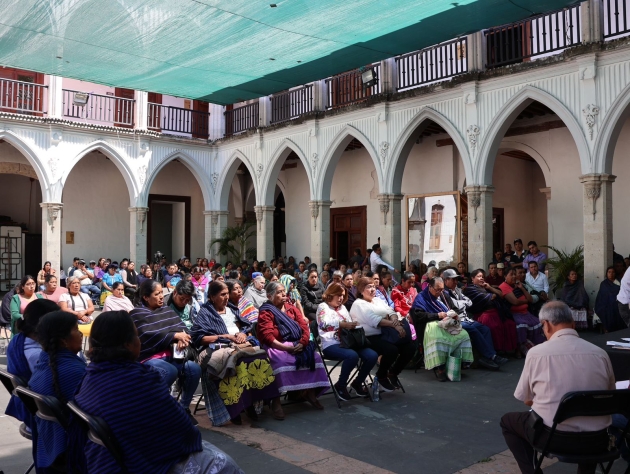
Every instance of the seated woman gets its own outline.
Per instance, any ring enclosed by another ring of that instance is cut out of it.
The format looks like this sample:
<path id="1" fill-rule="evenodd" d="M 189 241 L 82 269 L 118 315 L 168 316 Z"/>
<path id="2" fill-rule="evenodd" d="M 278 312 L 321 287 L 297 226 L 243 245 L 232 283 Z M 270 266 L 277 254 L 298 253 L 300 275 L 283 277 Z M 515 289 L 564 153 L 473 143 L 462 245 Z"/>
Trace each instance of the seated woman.
<path id="1" fill-rule="evenodd" d="M 81 350 L 83 337 L 79 330 L 76 316 L 63 311 L 56 311 L 47 314 L 41 318 L 37 327 L 37 337 L 43 349 L 29 383 L 29 388 L 36 393 L 55 397 L 63 404 L 73 400 L 75 392 L 85 373 L 86 363 L 76 355 Z M 73 445 L 69 446 L 66 431 L 57 423 L 36 417 L 35 429 L 33 435 L 34 448 L 37 452 L 35 463 L 38 468 L 38 472 L 53 465 L 63 467 L 68 463 L 68 472 L 73 472 L 71 460 L 76 459 L 69 450 Z"/>
<path id="2" fill-rule="evenodd" d="M 341 371 L 337 382 L 333 387 L 341 399 L 345 401 L 351 399 L 347 387 L 352 370 L 357 366 L 360 358 L 363 362 L 360 370 L 350 385 L 357 395 L 363 397 L 369 396 L 369 391 L 364 387 L 365 380 L 376 363 L 378 354 L 368 346 L 361 348 L 353 349 L 342 347 L 338 333 L 339 329 L 355 329 L 358 325 L 357 321 L 353 321 L 344 304 L 347 298 L 347 291 L 341 283 L 331 283 L 323 295 L 324 302 L 319 305 L 317 313 L 317 320 L 323 353 L 325 357 L 329 359 L 342 361 Z"/>
<path id="3" fill-rule="evenodd" d="M 542 329 L 542 325 L 537 317 L 528 312 L 528 303 L 532 303 L 532 298 L 520 281 L 517 278 L 515 269 L 509 268 L 505 275 L 505 281 L 499 286 L 504 298 L 511 306 L 511 310 L 516 327 L 517 337 L 520 351 L 524 356 L 530 348 L 547 340 Z"/>
<path id="4" fill-rule="evenodd" d="M 15 293 L 11 298 L 10 303 L 11 321 L 10 326 L 12 337 L 13 338 L 16 333 L 16 322 L 22 318 L 25 309 L 28 304 L 34 300 L 42 298 L 41 294 L 36 293 L 36 283 L 32 276 L 26 274 L 21 280 L 17 288 Z"/>
<path id="5" fill-rule="evenodd" d="M 252 302 L 256 309 L 259 309 L 261 305 L 267 301 L 267 297 L 264 290 L 265 282 L 265 277 L 259 272 L 254 272 L 252 275 L 252 281 L 250 285 L 246 290 L 244 295 L 248 300 Z"/>
<path id="6" fill-rule="evenodd" d="M 323 302 L 322 298 L 325 288 L 321 281 L 318 280 L 318 273 L 316 269 L 312 269 L 308 273 L 307 281 L 302 286 L 300 290 L 301 300 L 304 310 L 304 314 L 308 319 L 309 321 L 314 322 L 316 318 L 317 311 L 319 304 Z"/>
<path id="7" fill-rule="evenodd" d="M 16 327 L 18 332 L 8 345 L 7 352 L 7 372 L 19 377 L 25 382 L 29 381 L 37 363 L 42 349 L 40 344 L 37 340 L 36 328 L 39 321 L 45 314 L 59 310 L 59 306 L 52 301 L 44 300 L 36 300 L 28 304 L 23 315 L 23 319 L 17 320 Z M 12 395 L 5 413 L 23 422 L 30 428 L 31 424 L 31 416 L 17 395 Z"/>
<path id="8" fill-rule="evenodd" d="M 301 391 L 300 396 L 318 409 L 324 409 L 316 398 L 330 386 L 323 361 L 317 352 L 314 343 L 310 339 L 310 333 L 308 323 L 296 307 L 287 301 L 285 287 L 279 282 L 270 282 L 266 288 L 268 301 L 261 306 L 257 327 L 257 335 L 262 347 L 267 351 L 280 393 L 291 391 Z"/>
<path id="9" fill-rule="evenodd" d="M 222 425 L 231 419 L 235 424 L 241 424 L 240 414 L 244 409 L 252 420 L 258 420 L 253 404 L 260 400 L 272 400 L 272 412 L 275 419 L 284 419 L 284 414 L 281 407 L 278 389 L 274 378 L 269 360 L 266 354 L 240 357 L 228 375 L 224 369 L 219 376 L 216 366 L 211 371 L 209 367 L 202 375 L 208 415 L 214 426 Z M 253 345 L 258 345 L 257 341 L 247 334 L 251 331 L 252 323 L 241 317 L 238 308 L 233 302 L 239 300 L 243 289 L 237 280 L 228 280 L 224 282 L 211 282 L 208 292 L 208 300 L 200 309 L 192 329 L 193 343 L 200 350 L 214 351 L 227 347 L 233 343 L 239 344 L 249 342 Z"/>
<path id="10" fill-rule="evenodd" d="M 362 276 L 357 283 L 357 298 L 350 311 L 350 316 L 362 326 L 371 344 L 370 348 L 382 357 L 376 375 L 381 388 L 386 391 L 392 391 L 401 386 L 397 377 L 412 358 L 416 349 L 407 334 L 397 314 L 381 300 L 376 297 L 376 290 L 373 280 Z M 387 341 L 382 338 L 382 327 L 394 327 L 398 333 L 401 340 L 396 344 Z"/>
<path id="11" fill-rule="evenodd" d="M 588 328 L 589 297 L 584 287 L 583 280 L 579 279 L 578 272 L 572 269 L 569 273 L 567 280 L 565 282 L 559 299 L 567 304 L 571 310 L 575 324 L 575 329 L 584 329 Z"/>
<path id="12" fill-rule="evenodd" d="M 94 306 L 89 296 L 80 291 L 81 286 L 80 281 L 77 277 L 72 276 L 67 279 L 68 292 L 61 295 L 59 302 L 61 310 L 72 314 L 82 323 L 88 324 L 91 323 L 91 316 L 94 311 Z"/>
<path id="13" fill-rule="evenodd" d="M 183 387 L 180 399 L 181 406 L 190 414 L 189 406 L 199 384 L 201 369 L 197 363 L 184 359 L 175 359 L 174 349 L 181 352 L 191 343 L 191 337 L 180 317 L 171 307 L 163 307 L 164 298 L 161 284 L 151 280 L 146 280 L 138 287 L 136 307 L 129 313 L 138 330 L 138 334 L 142 345 L 139 357 L 139 362 L 152 366 L 160 373 L 164 382 L 169 387 L 179 378 Z"/>
<path id="14" fill-rule="evenodd" d="M 63 294 L 68 292 L 67 289 L 58 285 L 58 279 L 56 275 L 52 274 L 47 274 L 45 278 L 45 282 L 44 289 L 38 293 L 44 299 L 46 299 L 58 304 L 60 299 Z"/>
<path id="15" fill-rule="evenodd" d="M 602 323 L 606 332 L 611 332 L 627 328 L 619 313 L 619 309 L 617 303 L 617 296 L 620 290 L 620 283 L 616 278 L 614 266 L 609 266 L 606 271 L 606 278 L 601 282 L 594 307 L 595 313 Z"/>
<path id="16" fill-rule="evenodd" d="M 101 305 L 103 305 L 105 300 L 112 292 L 114 282 L 118 281 L 119 282 L 124 284 L 122 276 L 116 272 L 118 268 L 117 264 L 112 263 L 106 267 L 106 271 L 103 275 L 101 291 L 100 300 Z"/>
<path id="17" fill-rule="evenodd" d="M 352 273 L 346 273 L 341 281 L 343 285 L 346 290 L 346 299 L 344 303 L 345 308 L 350 311 L 353 304 L 356 299 L 356 292 L 355 279 Z M 356 270 L 357 274 L 361 274 L 361 270 Z"/>
<path id="18" fill-rule="evenodd" d="M 422 290 L 426 289 L 429 285 L 429 281 L 439 275 L 439 273 L 438 269 L 434 266 L 430 266 L 425 274 L 422 276 L 421 281 L 421 290 Z"/>
<path id="19" fill-rule="evenodd" d="M 303 307 L 301 303 L 301 297 L 300 292 L 297 288 L 297 282 L 296 278 L 288 274 L 284 274 L 279 278 L 279 282 L 285 287 L 287 294 L 287 301 L 298 308 L 302 314 L 306 317 Z"/>
<path id="20" fill-rule="evenodd" d="M 200 304 L 205 303 L 205 296 L 207 292 L 207 287 L 210 282 L 204 275 L 203 267 L 197 266 L 193 268 L 192 275 L 192 282 L 195 288 L 196 292 L 198 296 L 197 298 Z"/>
<path id="21" fill-rule="evenodd" d="M 467 314 L 471 315 L 475 320 L 489 328 L 491 332 L 494 347 L 497 352 L 513 352 L 517 350 L 518 344 L 516 329 L 516 324 L 512 318 L 512 314 L 504 304 L 501 291 L 485 282 L 485 271 L 482 269 L 478 269 L 471 272 L 471 284 L 466 286 L 463 291 L 464 295 L 471 299 L 472 305 L 467 309 Z"/>
<path id="22" fill-rule="evenodd" d="M 176 402 L 160 379 L 160 375 L 145 364 L 136 362 L 140 356 L 141 344 L 133 321 L 126 311 L 103 312 L 95 321 L 90 336 L 90 364 L 75 397 L 76 406 L 90 415 L 102 418 L 110 428 L 122 451 L 123 458 L 128 472 L 140 474 L 181 474 L 185 472 L 232 474 L 243 473 L 230 457 L 211 444 L 202 440 L 200 433 L 191 421 L 185 410 Z M 85 439 L 84 449 L 88 473 L 120 473 L 117 463 L 105 447 Z M 185 470 L 188 465 L 196 467 L 194 471 Z"/>
<path id="23" fill-rule="evenodd" d="M 106 298 L 104 303 L 103 312 L 112 311 L 129 311 L 133 310 L 134 306 L 127 296 L 124 295 L 124 287 L 123 283 L 117 281 L 112 284 L 112 293 Z"/>
<path id="24" fill-rule="evenodd" d="M 439 298 L 444 290 L 444 282 L 442 278 L 437 277 L 429 281 L 429 286 L 420 292 L 414 301 L 411 312 L 414 322 L 417 326 L 416 330 L 419 337 L 423 338 L 425 368 L 429 370 L 433 369 L 438 380 L 442 382 L 447 380 L 446 371 L 446 360 L 452 354 L 459 356 L 462 360 L 463 367 L 467 368 L 474 360 L 470 338 L 467 332 L 459 326 L 460 331 L 454 334 L 441 327 L 438 322 L 449 316 L 457 320 L 457 314 L 448 315 L 448 308 Z M 424 331 L 420 332 L 423 325 Z"/>
<path id="25" fill-rule="evenodd" d="M 46 276 L 51 275 L 56 275 L 56 271 L 51 265 L 51 261 L 46 261 L 42 269 L 38 272 L 37 277 L 37 284 L 40 291 L 44 291 L 46 282 L 45 283 Z"/>

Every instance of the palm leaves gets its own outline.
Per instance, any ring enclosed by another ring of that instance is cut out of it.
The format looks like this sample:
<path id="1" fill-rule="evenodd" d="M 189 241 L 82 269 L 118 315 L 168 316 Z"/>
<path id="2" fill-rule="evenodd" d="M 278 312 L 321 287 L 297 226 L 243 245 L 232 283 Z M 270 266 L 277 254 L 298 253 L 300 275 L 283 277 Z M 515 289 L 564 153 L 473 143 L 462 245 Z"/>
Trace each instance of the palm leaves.
<path id="1" fill-rule="evenodd" d="M 583 244 L 568 252 L 566 252 L 551 246 L 544 246 L 556 252 L 556 257 L 548 258 L 545 262 L 550 268 L 549 280 L 551 289 L 555 293 L 557 289 L 562 288 L 571 270 L 575 270 L 579 277 L 583 277 L 584 271 L 584 261 Z"/>
<path id="2" fill-rule="evenodd" d="M 225 227 L 222 237 L 212 240 L 208 250 L 210 251 L 213 245 L 218 244 L 217 253 L 230 258 L 236 262 L 240 262 L 252 257 L 255 253 L 256 249 L 247 246 L 249 240 L 256 235 L 256 231 L 252 228 L 255 224 L 248 222 L 243 222 L 242 224 L 231 227 Z"/>

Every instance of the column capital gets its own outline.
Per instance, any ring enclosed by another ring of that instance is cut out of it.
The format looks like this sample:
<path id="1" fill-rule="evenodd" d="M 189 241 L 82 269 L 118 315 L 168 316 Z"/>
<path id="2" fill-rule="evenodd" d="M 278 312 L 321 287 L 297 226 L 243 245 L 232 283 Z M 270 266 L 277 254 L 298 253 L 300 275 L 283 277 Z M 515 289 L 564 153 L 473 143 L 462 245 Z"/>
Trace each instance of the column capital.
<path id="1" fill-rule="evenodd" d="M 45 202 L 40 203 L 40 205 L 43 209 L 48 209 L 52 208 L 61 209 L 63 208 L 63 203 Z"/>
<path id="2" fill-rule="evenodd" d="M 616 180 L 616 176 L 614 175 L 604 173 L 598 174 L 600 173 L 591 173 L 579 176 L 580 182 L 584 184 L 591 182 L 613 182 Z"/>
<path id="3" fill-rule="evenodd" d="M 63 207 L 62 203 L 44 202 L 40 203 L 40 207 L 47 210 L 47 221 L 51 227 L 51 231 L 54 231 L 55 226 L 55 222 L 59 217 L 61 211 Z"/>
<path id="4" fill-rule="evenodd" d="M 130 207 L 127 209 L 131 212 L 148 212 L 150 208 L 146 207 Z"/>
<path id="5" fill-rule="evenodd" d="M 229 213 L 226 209 L 226 211 L 222 210 L 217 210 L 219 211 L 212 211 L 214 214 L 211 215 L 221 216 L 225 216 L 229 215 Z"/>
<path id="6" fill-rule="evenodd" d="M 217 211 L 211 210 L 204 210 L 203 213 L 205 216 L 210 216 L 214 215 Z"/>
<path id="7" fill-rule="evenodd" d="M 494 186 L 490 185 L 471 185 L 464 187 L 465 194 L 475 193 L 473 192 L 482 193 L 480 192 L 487 193 L 493 193 L 495 190 Z"/>
<path id="8" fill-rule="evenodd" d="M 266 212 L 271 212 L 275 211 L 276 207 L 277 206 L 272 206 L 262 205 L 260 206 L 254 206 L 255 211 Z"/>

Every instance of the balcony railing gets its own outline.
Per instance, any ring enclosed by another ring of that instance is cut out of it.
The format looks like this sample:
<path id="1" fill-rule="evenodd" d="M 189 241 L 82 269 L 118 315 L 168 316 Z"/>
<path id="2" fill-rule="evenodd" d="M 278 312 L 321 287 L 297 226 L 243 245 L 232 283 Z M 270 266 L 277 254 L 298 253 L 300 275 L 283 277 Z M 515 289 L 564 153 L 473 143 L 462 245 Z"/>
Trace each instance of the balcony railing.
<path id="1" fill-rule="evenodd" d="M 117 126 L 128 127 L 133 126 L 134 114 L 134 100 L 111 96 L 89 93 L 86 105 L 75 105 L 74 100 L 77 93 L 83 94 L 78 91 L 63 89 L 63 113 L 64 117 L 70 117 L 98 123 L 113 124 Z"/>
<path id="2" fill-rule="evenodd" d="M 209 122 L 209 113 L 178 107 L 170 106 L 154 103 L 148 103 L 148 128 L 160 131 L 169 131 L 193 135 L 195 137 L 204 138 L 208 138 Z"/>
<path id="3" fill-rule="evenodd" d="M 47 87 L 43 85 L 27 82 L 5 79 L 0 79 L 0 111 L 34 115 L 42 115 L 45 113 L 44 106 L 44 92 Z"/>
<path id="4" fill-rule="evenodd" d="M 459 74 L 467 72 L 467 44 L 466 37 L 462 37 L 421 50 L 400 56 L 395 58 L 398 74 L 398 91 L 406 90 L 430 83 L 447 79 Z"/>
<path id="5" fill-rule="evenodd" d="M 359 69 L 331 77 L 325 80 L 328 92 L 326 108 L 333 108 L 364 101 L 371 96 L 381 94 L 381 79 L 380 74 L 381 70 L 380 63 L 369 66 L 374 68 L 378 78 L 376 84 L 370 87 L 364 87 Z"/>
<path id="6" fill-rule="evenodd" d="M 578 5 L 551 13 L 523 20 L 510 24 L 488 29 L 485 33 L 487 41 L 487 68 L 493 68 L 521 62 L 536 56 L 543 56 L 581 43 L 580 18 L 580 7 Z"/>
<path id="7" fill-rule="evenodd" d="M 296 118 L 313 110 L 313 85 L 309 84 L 302 87 L 273 95 L 271 98 L 271 124 L 290 120 Z"/>
<path id="8" fill-rule="evenodd" d="M 628 0 L 606 0 L 603 2 L 604 16 L 604 39 L 610 39 L 630 33 L 630 9 L 628 5 Z"/>
<path id="9" fill-rule="evenodd" d="M 258 127 L 259 123 L 259 101 L 254 102 L 231 110 L 225 110 L 225 125 L 226 127 L 225 136 L 229 136 L 240 133 L 249 129 Z"/>

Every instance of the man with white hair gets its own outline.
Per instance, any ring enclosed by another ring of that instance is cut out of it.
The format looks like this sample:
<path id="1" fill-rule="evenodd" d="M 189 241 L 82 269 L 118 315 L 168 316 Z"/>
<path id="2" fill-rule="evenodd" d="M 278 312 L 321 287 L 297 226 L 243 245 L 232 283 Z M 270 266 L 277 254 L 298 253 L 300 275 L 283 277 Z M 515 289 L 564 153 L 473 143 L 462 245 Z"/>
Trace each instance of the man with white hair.
<path id="1" fill-rule="evenodd" d="M 265 279 L 261 272 L 254 272 L 252 275 L 252 282 L 245 292 L 244 297 L 251 301 L 256 308 L 259 309 L 261 305 L 267 301 L 267 295 L 265 291 Z"/>
<path id="2" fill-rule="evenodd" d="M 605 350 L 579 338 L 570 308 L 562 301 L 552 301 L 543 306 L 539 315 L 547 341 L 530 349 L 514 396 L 530 407 L 531 411 L 506 413 L 500 423 L 504 437 L 517 462 L 522 473 L 534 474 L 534 441 L 537 446 L 545 446 L 561 398 L 568 392 L 590 390 L 615 390 L 615 380 L 611 363 Z M 575 417 L 557 425 L 557 430 L 551 440 L 550 451 L 578 454 L 595 454 L 607 449 L 609 441 L 607 429 L 611 422 L 611 416 Z M 578 464 L 578 474 L 595 473 L 596 464 Z"/>

